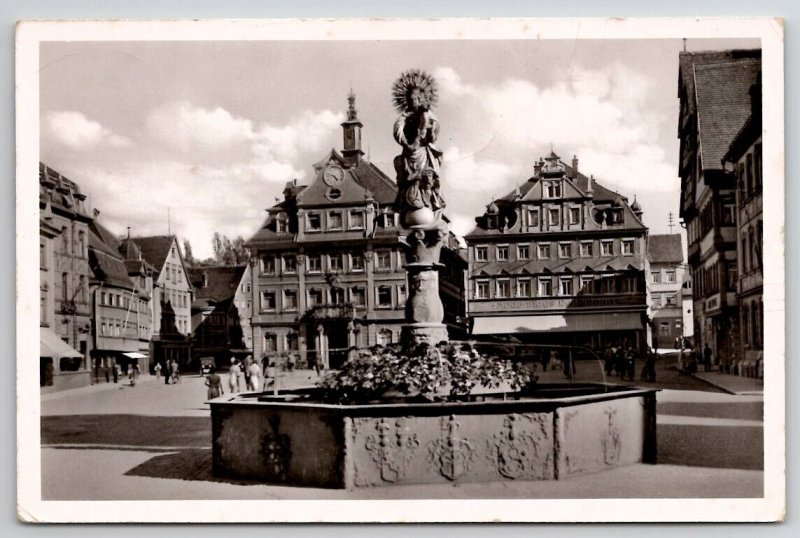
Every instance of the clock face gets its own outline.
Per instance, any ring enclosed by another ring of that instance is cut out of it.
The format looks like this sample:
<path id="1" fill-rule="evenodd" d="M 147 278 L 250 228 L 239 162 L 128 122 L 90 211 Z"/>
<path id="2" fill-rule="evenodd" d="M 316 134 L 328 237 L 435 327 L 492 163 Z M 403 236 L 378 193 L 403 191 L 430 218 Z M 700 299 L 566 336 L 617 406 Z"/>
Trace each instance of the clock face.
<path id="1" fill-rule="evenodd" d="M 336 165 L 328 166 L 324 173 L 323 177 L 323 181 L 330 187 L 334 187 L 338 186 L 342 184 L 344 180 L 344 170 L 340 166 Z"/>

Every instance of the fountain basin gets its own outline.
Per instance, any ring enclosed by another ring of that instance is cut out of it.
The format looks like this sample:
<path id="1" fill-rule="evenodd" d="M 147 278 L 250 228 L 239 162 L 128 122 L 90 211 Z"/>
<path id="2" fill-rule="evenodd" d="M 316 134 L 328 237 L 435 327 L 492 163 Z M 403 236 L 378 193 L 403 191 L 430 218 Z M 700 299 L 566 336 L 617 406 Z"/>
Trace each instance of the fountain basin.
<path id="1" fill-rule="evenodd" d="M 356 405 L 335 405 L 312 402 L 304 391 L 286 391 L 276 397 L 252 393 L 211 401 L 213 444 L 213 472 L 216 476 L 259 481 L 264 483 L 325 488 L 352 488 L 406 484 L 561 479 L 581 473 L 593 472 L 638 462 L 656 463 L 656 390 L 587 384 L 583 385 L 539 385 L 535 391 L 522 395 L 483 394 L 464 402 L 423 403 L 409 402 Z"/>

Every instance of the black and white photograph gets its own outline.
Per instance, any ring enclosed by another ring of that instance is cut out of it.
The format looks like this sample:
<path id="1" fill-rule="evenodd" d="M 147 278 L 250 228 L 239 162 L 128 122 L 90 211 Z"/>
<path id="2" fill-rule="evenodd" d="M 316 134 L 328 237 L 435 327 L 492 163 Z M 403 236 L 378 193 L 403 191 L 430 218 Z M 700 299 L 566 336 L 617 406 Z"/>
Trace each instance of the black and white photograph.
<path id="1" fill-rule="evenodd" d="M 17 32 L 17 127 L 18 515 L 23 520 L 45 522 L 383 521 L 777 521 L 784 507 L 783 24 L 775 18 L 734 19 L 539 19 L 23 22 Z M 35 281 L 34 233 L 38 216 L 39 281 Z M 193 501 L 178 511 L 160 501 Z"/>

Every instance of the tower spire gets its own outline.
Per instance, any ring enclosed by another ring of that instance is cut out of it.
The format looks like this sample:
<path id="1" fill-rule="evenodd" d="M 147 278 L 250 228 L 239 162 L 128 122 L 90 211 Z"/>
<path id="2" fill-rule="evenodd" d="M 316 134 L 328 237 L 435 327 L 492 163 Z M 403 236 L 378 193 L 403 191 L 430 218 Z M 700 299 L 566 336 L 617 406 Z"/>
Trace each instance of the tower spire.
<path id="1" fill-rule="evenodd" d="M 346 121 L 341 124 L 343 128 L 343 139 L 344 145 L 342 153 L 346 166 L 357 166 L 364 154 L 361 148 L 361 129 L 363 125 L 358 118 L 355 104 L 356 96 L 351 86 L 347 99 L 348 101 L 347 117 Z"/>

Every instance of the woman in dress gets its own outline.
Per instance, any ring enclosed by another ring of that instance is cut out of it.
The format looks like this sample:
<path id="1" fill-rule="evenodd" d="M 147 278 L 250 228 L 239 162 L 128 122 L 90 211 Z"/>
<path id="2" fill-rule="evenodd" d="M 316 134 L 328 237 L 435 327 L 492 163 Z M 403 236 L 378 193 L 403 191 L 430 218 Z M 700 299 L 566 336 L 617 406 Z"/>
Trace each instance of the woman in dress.
<path id="1" fill-rule="evenodd" d="M 205 384 L 208 388 L 207 395 L 207 399 L 210 400 L 219 397 L 224 394 L 222 386 L 222 382 L 220 376 L 216 374 L 214 366 L 210 367 L 210 373 L 206 376 Z"/>
<path id="2" fill-rule="evenodd" d="M 261 392 L 261 373 L 259 365 L 255 362 L 251 361 L 248 366 L 248 369 L 250 374 L 249 381 L 251 390 L 257 392 Z"/>
<path id="3" fill-rule="evenodd" d="M 237 363 L 238 368 L 237 375 L 237 384 L 240 391 L 247 391 L 247 383 L 245 374 L 244 370 L 245 366 L 243 363 Z"/>
<path id="4" fill-rule="evenodd" d="M 231 393 L 235 393 L 238 392 L 238 379 L 240 371 L 240 368 L 237 362 L 232 358 L 231 365 L 229 371 L 229 384 Z"/>

